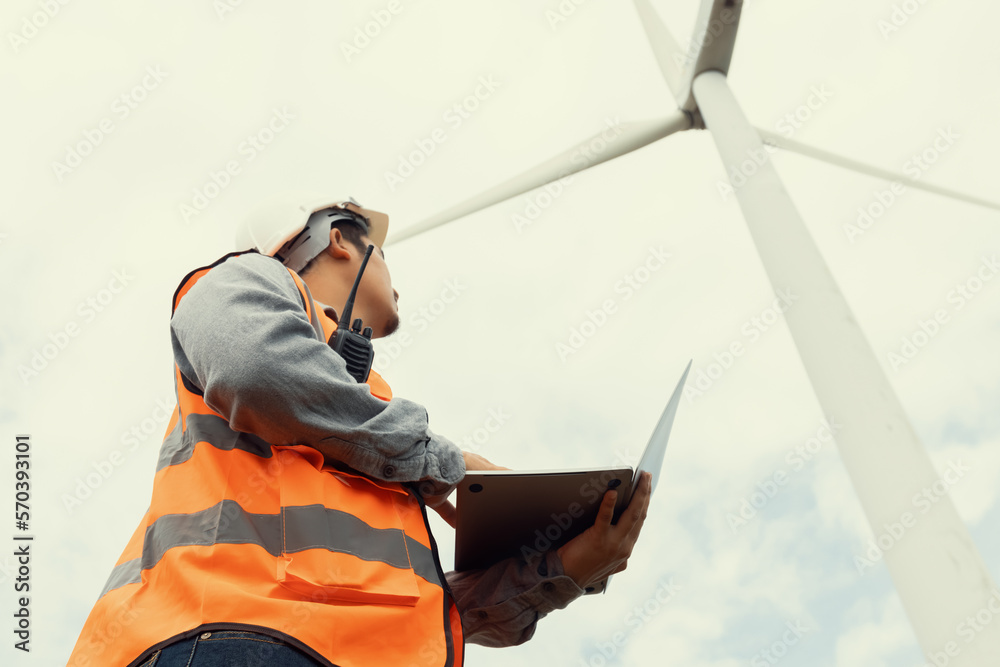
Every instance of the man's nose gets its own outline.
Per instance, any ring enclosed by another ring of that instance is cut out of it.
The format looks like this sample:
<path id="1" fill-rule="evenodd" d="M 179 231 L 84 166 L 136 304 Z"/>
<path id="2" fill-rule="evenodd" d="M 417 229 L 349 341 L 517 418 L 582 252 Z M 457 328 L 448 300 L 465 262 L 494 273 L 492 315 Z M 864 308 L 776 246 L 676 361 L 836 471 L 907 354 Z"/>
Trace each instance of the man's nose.
<path id="1" fill-rule="evenodd" d="M 393 292 L 395 301 L 398 302 L 399 298 L 399 294 L 397 290 L 394 289 Z"/>

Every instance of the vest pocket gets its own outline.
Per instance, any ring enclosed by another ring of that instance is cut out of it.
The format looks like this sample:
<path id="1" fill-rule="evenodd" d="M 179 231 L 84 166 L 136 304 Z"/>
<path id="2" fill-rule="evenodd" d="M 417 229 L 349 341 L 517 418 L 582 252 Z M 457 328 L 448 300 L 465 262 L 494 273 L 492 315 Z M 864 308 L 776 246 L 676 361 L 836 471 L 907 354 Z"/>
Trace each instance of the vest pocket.
<path id="1" fill-rule="evenodd" d="M 396 506 L 402 494 L 383 489 L 360 478 L 351 479 L 349 485 L 335 480 L 331 474 L 312 470 L 324 479 L 309 493 L 302 493 L 312 484 L 300 478 L 299 484 L 289 478 L 281 481 L 281 513 L 282 551 L 277 560 L 277 580 L 283 586 L 312 601 L 370 603 L 415 606 L 420 596 L 413 558 Z M 306 505 L 294 504 L 307 498 L 324 502 Z M 321 488 L 331 483 L 336 492 Z M 365 521 L 368 517 L 378 528 Z"/>
<path id="2" fill-rule="evenodd" d="M 283 586 L 315 602 L 344 602 L 415 606 L 420 598 L 413 569 L 397 568 L 380 562 L 364 561 L 350 554 L 332 553 L 322 549 L 313 549 L 293 554 L 283 555 L 278 562 L 278 579 Z"/>

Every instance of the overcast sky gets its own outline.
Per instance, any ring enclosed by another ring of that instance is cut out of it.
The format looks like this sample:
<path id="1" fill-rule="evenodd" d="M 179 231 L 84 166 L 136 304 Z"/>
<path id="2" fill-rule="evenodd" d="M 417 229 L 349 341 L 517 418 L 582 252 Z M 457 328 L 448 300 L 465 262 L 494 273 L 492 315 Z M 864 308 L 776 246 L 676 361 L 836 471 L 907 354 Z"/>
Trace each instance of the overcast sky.
<path id="1" fill-rule="evenodd" d="M 14 651 L 9 633 L 0 650 L 6 665 L 63 665 L 105 580 L 148 504 L 156 456 L 173 396 L 168 323 L 171 294 L 184 274 L 232 250 L 233 230 L 245 211 L 267 194 L 290 188 L 319 189 L 390 213 L 390 235 L 619 123 L 661 118 L 675 109 L 631 2 L 504 2 L 425 1 L 145 3 L 69 2 L 48 18 L 38 0 L 5 2 L 0 80 L 6 92 L 0 261 L 8 315 L 0 332 L 1 499 L 13 499 L 15 434 L 31 434 L 32 654 Z M 825 444 L 799 464 L 785 457 L 821 431 L 823 417 L 783 321 L 766 313 L 774 297 L 736 203 L 719 188 L 727 177 L 707 132 L 692 130 L 579 174 L 552 197 L 522 196 L 386 249 L 404 323 L 398 335 L 380 342 L 377 366 L 397 394 L 427 405 L 433 429 L 512 469 L 596 465 L 639 453 L 685 364 L 693 358 L 692 379 L 736 341 L 746 349 L 704 392 L 681 403 L 658 491 L 633 559 L 604 596 L 583 599 L 542 621 L 532 642 L 506 651 L 469 648 L 468 665 L 680 664 L 707 667 L 765 664 L 762 652 L 791 636 L 782 665 L 913 667 L 923 660 L 883 562 L 859 573 L 853 561 L 873 536 L 834 445 Z M 1000 354 L 1000 279 L 991 268 L 1000 247 L 998 212 L 914 190 L 892 193 L 890 183 L 780 152 L 772 158 L 937 469 L 970 468 L 948 492 L 995 580 L 1000 579 Z M 941 136 L 949 137 L 920 178 L 984 197 L 996 196 L 1000 52 L 993 30 L 1000 8 L 982 0 L 908 2 L 909 14 L 885 0 L 826 3 L 746 1 L 730 75 L 731 86 L 754 125 L 900 173 Z M 726 518 L 778 471 L 789 480 L 744 526 Z M 684 45 L 698 13 L 696 2 L 653 3 Z M 11 619 L 13 556 L 0 556 L 0 614 Z M 902 364 L 893 358 L 939 310 L 947 317 Z M 452 533 L 434 522 L 446 569 L 452 562 Z M 858 209 L 879 213 L 858 234 Z"/>

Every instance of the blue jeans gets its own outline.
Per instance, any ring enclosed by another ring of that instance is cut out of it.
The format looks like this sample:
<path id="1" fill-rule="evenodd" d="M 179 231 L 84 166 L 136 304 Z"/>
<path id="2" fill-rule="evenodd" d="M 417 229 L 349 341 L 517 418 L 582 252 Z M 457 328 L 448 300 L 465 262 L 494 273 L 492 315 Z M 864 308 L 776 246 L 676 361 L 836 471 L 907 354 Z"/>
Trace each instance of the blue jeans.
<path id="1" fill-rule="evenodd" d="M 320 667 L 320 664 L 294 647 L 275 638 L 255 632 L 224 630 L 200 633 L 191 638 L 171 644 L 159 650 L 138 667 Z"/>

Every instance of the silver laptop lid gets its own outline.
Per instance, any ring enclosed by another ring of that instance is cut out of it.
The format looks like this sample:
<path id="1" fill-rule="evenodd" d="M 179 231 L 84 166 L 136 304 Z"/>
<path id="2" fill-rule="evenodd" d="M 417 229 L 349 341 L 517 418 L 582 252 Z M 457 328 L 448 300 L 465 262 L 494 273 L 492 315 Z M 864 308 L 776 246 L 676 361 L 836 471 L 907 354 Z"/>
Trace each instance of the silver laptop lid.
<path id="1" fill-rule="evenodd" d="M 633 479 L 630 497 L 636 491 L 641 472 L 650 472 L 652 476 L 652 490 L 655 491 L 664 458 L 666 446 L 681 397 L 684 385 L 693 360 L 689 360 L 688 364 L 659 420 L 638 464 Z"/>

